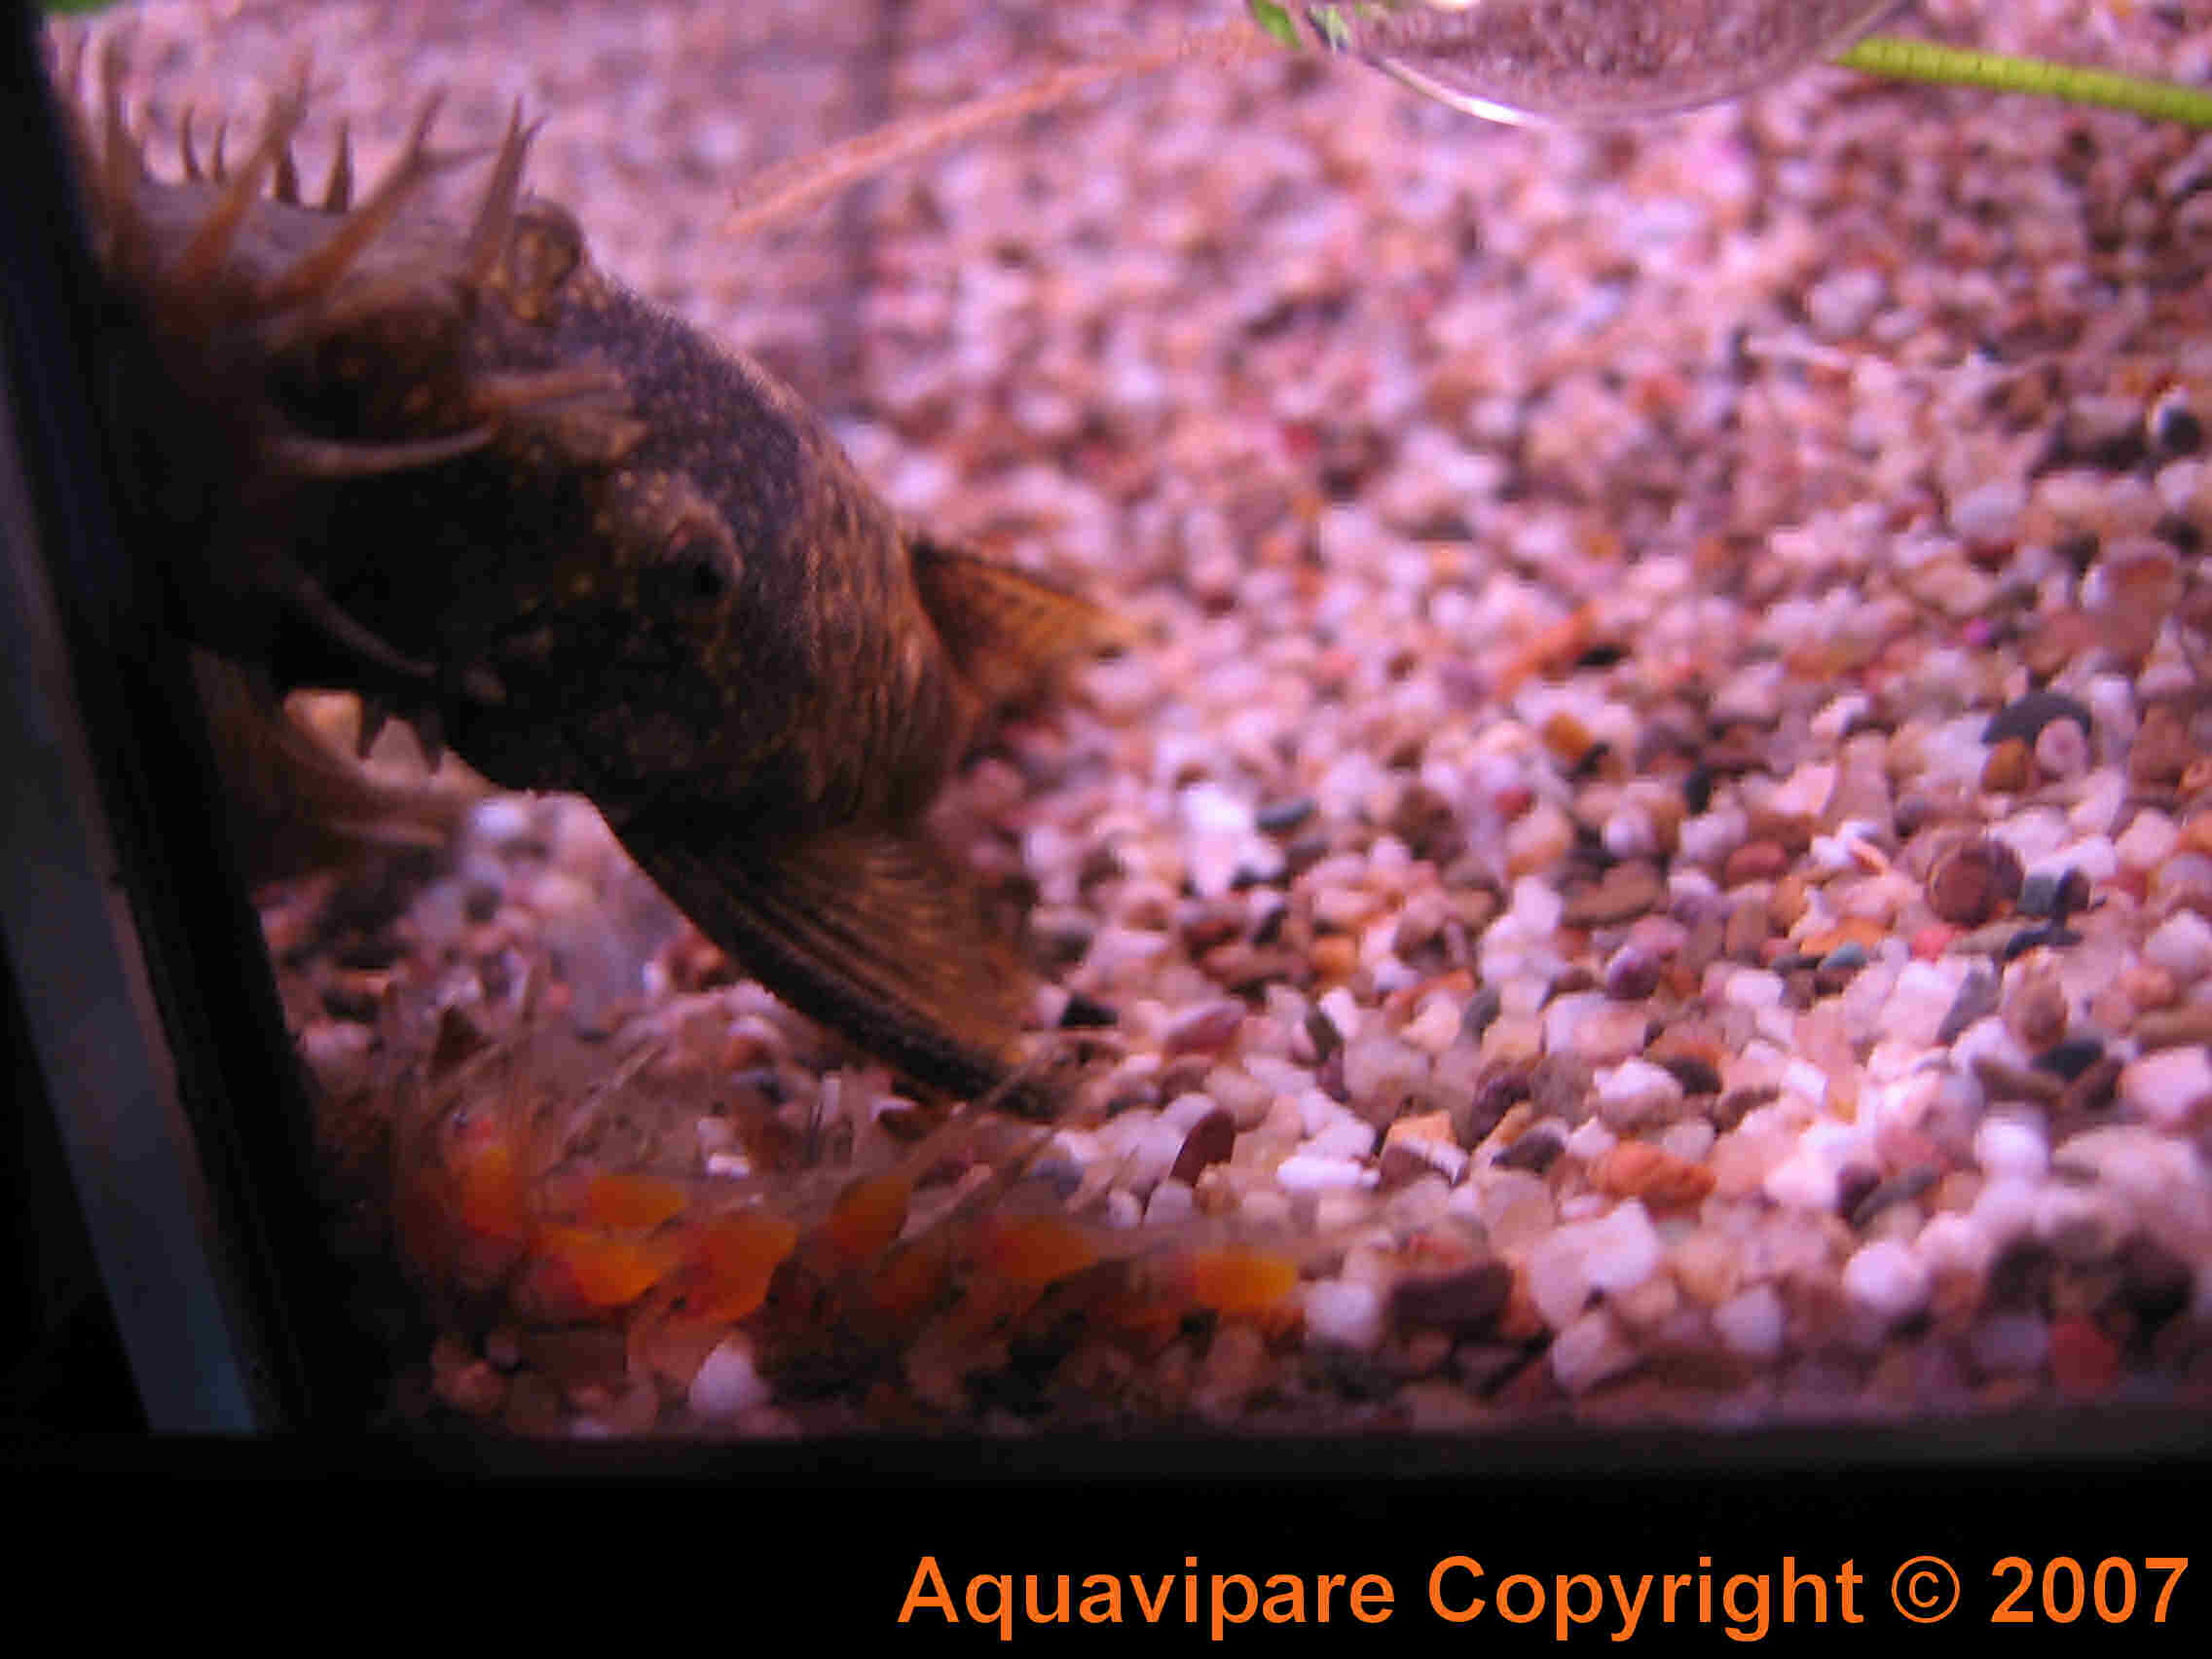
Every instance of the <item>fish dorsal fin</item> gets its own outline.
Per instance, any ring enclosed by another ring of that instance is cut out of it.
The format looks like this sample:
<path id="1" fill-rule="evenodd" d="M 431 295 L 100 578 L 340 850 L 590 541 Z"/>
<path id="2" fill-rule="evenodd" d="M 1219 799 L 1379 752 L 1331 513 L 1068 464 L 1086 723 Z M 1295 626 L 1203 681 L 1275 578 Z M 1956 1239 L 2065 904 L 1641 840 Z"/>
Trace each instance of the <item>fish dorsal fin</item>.
<path id="1" fill-rule="evenodd" d="M 923 604 L 959 674 L 990 707 L 1033 695 L 1076 658 L 1131 644 L 1132 629 L 1113 612 L 1050 582 L 986 558 L 917 539 L 911 543 L 914 570 Z"/>

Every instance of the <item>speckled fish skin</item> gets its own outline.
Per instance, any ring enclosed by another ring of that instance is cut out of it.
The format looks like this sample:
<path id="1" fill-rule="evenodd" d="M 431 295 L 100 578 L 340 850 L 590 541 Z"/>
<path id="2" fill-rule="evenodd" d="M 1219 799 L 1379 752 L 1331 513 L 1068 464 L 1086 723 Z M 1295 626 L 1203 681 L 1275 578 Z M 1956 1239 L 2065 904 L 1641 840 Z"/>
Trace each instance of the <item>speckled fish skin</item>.
<path id="1" fill-rule="evenodd" d="M 574 217 L 517 189 L 528 134 L 512 129 L 470 224 L 421 207 L 420 182 L 444 164 L 421 144 L 426 120 L 388 186 L 349 210 L 253 199 L 215 270 L 197 269 L 190 297 L 164 291 L 204 230 L 247 182 L 123 185 L 108 166 L 110 231 L 164 244 L 131 260 L 158 328 L 218 321 L 230 340 L 217 355 L 258 377 L 261 482 L 247 495 L 280 503 L 278 551 L 211 547 L 208 575 L 184 600 L 220 633 L 221 594 L 246 588 L 275 619 L 247 645 L 279 681 L 375 692 L 426 724 L 496 784 L 585 793 L 682 910 L 792 1004 L 932 1087 L 972 1097 L 1005 1084 L 1027 978 L 1010 948 L 981 924 L 972 882 L 922 836 L 919 822 L 992 705 L 1040 687 L 1062 661 L 1104 641 L 1103 613 L 1032 578 L 906 535 L 810 410 L 756 364 L 643 303 L 595 267 Z M 360 245 L 299 275 L 350 226 Z M 242 298 L 210 307 L 215 277 Z"/>

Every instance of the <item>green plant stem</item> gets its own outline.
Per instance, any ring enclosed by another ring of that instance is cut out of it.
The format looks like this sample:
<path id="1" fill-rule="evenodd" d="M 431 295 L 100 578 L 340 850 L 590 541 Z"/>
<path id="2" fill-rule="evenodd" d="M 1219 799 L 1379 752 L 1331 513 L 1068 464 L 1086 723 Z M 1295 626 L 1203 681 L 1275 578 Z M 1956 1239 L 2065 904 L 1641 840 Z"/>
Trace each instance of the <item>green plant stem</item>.
<path id="1" fill-rule="evenodd" d="M 1976 87 L 2119 109 L 2149 117 L 2212 129 L 2212 92 L 2067 64 L 1947 47 L 1922 40 L 1877 35 L 1863 38 L 1832 60 L 1837 64 L 1874 75 L 1943 85 Z"/>

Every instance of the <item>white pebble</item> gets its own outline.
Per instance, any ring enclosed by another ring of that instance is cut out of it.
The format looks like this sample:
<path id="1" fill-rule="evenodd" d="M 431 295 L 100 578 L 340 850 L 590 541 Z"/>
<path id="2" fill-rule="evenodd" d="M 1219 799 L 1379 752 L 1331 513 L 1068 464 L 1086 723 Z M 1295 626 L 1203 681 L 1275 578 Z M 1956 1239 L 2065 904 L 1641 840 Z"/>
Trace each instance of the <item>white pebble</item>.
<path id="1" fill-rule="evenodd" d="M 1508 910 L 1499 922 L 1511 922 L 1518 932 L 1530 939 L 1546 939 L 1559 928 L 1564 913 L 1565 898 L 1559 891 L 1539 876 L 1530 875 L 1520 878 L 1513 883 Z"/>
<path id="2" fill-rule="evenodd" d="M 1899 972 L 1892 992 L 1880 1011 L 1878 1028 L 1886 1038 L 1918 1049 L 1932 1048 L 1964 980 L 1969 964 L 1956 959 L 1942 963 L 1910 962 Z"/>
<path id="3" fill-rule="evenodd" d="M 1781 977 L 1770 972 L 1727 965 L 1715 965 L 1725 971 L 1720 997 L 1730 1006 L 1754 1012 L 1782 1007 L 1788 990 Z"/>
<path id="4" fill-rule="evenodd" d="M 1120 1183 L 1140 1195 L 1147 1192 L 1165 1176 L 1181 1153 L 1186 1131 L 1148 1114 L 1143 1121 L 1135 1123 L 1119 1136 L 1112 1135 L 1113 1124 L 1101 1138 L 1107 1139 L 1121 1158 Z"/>
<path id="5" fill-rule="evenodd" d="M 1773 1166 L 1766 1175 L 1761 1188 L 1771 1200 L 1786 1207 L 1818 1211 L 1833 1211 L 1839 1199 L 1839 1169 L 1830 1158 L 1811 1148 L 1800 1148 Z"/>
<path id="6" fill-rule="evenodd" d="M 1984 1272 L 1995 1257 L 1995 1245 L 1985 1232 L 1969 1216 L 1945 1211 L 1931 1218 L 1914 1240 L 1914 1249 L 1932 1272 L 1954 1270 L 1977 1273 Z"/>
<path id="7" fill-rule="evenodd" d="M 1952 1047 L 1952 1062 L 1963 1075 L 1971 1076 L 1975 1062 L 1984 1059 L 1995 1060 L 2015 1068 L 2025 1068 L 2030 1062 L 2030 1057 L 2018 1040 L 1999 1015 L 1992 1014 L 1975 1021 L 1957 1037 Z"/>
<path id="8" fill-rule="evenodd" d="M 1605 1218 L 1586 1225 L 1585 1270 L 1593 1287 L 1618 1293 L 1641 1283 L 1658 1268 L 1662 1253 L 1661 1241 L 1641 1199 L 1630 1199 L 1620 1204 Z"/>
<path id="9" fill-rule="evenodd" d="M 2107 1189 L 2081 1189 L 2054 1183 L 2039 1187 L 2032 1230 L 2040 1240 L 2060 1244 L 2063 1254 L 2101 1257 L 2117 1251 L 2142 1220 L 2119 1194 Z"/>
<path id="10" fill-rule="evenodd" d="M 2033 1231 L 2037 1211 L 2038 1182 L 2014 1176 L 1996 1176 L 1986 1182 L 1967 1215 L 1993 1254 Z"/>
<path id="11" fill-rule="evenodd" d="M 1339 1160 L 1364 1160 L 1375 1151 L 1377 1135 L 1374 1125 L 1355 1116 L 1340 1110 L 1339 1114 L 1333 1117 L 1299 1149 L 1301 1154 L 1310 1157 Z"/>
<path id="12" fill-rule="evenodd" d="M 2144 959 L 2185 980 L 2199 979 L 2212 970 L 2212 925 L 2193 909 L 2178 910 L 2154 930 L 2143 946 Z"/>
<path id="13" fill-rule="evenodd" d="M 1385 1306 L 1382 1287 L 1376 1284 L 1341 1278 L 1314 1282 L 1306 1288 L 1304 1301 L 1308 1340 L 1364 1351 L 1377 1347 L 1383 1334 Z"/>
<path id="14" fill-rule="evenodd" d="M 693 1379 L 688 1391 L 688 1405 L 694 1414 L 708 1420 L 721 1420 L 769 1403 L 773 1396 L 773 1386 L 756 1371 L 751 1340 L 743 1334 L 734 1334 L 718 1345 L 708 1355 Z"/>
<path id="15" fill-rule="evenodd" d="M 1827 1074 L 1817 1062 L 1801 1057 L 1792 1057 L 1784 1066 L 1780 1082 L 1783 1091 L 1803 1100 L 1817 1108 L 1826 1105 L 1830 1087 Z"/>
<path id="16" fill-rule="evenodd" d="M 1348 1043 L 1357 1036 L 1364 1021 L 1356 1000 L 1346 987 L 1340 985 L 1323 994 L 1317 1009 L 1343 1040 Z"/>
<path id="17" fill-rule="evenodd" d="M 1924 1307 L 1931 1288 L 1931 1274 L 1910 1247 L 1896 1239 L 1879 1239 L 1859 1249 L 1845 1266 L 1842 1281 L 1846 1295 L 1854 1302 L 1893 1320 L 1909 1314 Z"/>
<path id="18" fill-rule="evenodd" d="M 1662 851 L 1658 830 L 1647 805 L 1640 801 L 1623 801 L 1608 815 L 1603 827 L 1602 838 L 1606 851 L 1617 860 L 1654 857 Z"/>
<path id="19" fill-rule="evenodd" d="M 1835 272 L 1815 284 L 1805 298 L 1807 316 L 1818 336 L 1833 342 L 1857 335 L 1870 322 L 1883 304 L 1888 289 L 1882 273 L 1863 266 Z"/>
<path id="20" fill-rule="evenodd" d="M 1656 1139 L 1656 1144 L 1664 1151 L 1688 1162 L 1703 1163 L 1717 1140 L 1717 1130 L 1710 1121 L 1702 1117 L 1690 1117 L 1670 1125 Z"/>
<path id="21" fill-rule="evenodd" d="M 1544 1050 L 1553 1054 L 1573 1054 L 1595 1064 L 1623 1060 L 1642 1049 L 1649 1017 L 1641 1005 L 1617 1003 L 1602 991 L 1574 992 L 1557 998 L 1543 1011 Z"/>
<path id="22" fill-rule="evenodd" d="M 2194 1109 L 2212 1093 L 2212 1058 L 2202 1047 L 2193 1046 L 2155 1052 L 2131 1062 L 2121 1073 L 2118 1087 L 2120 1097 L 2144 1117 L 2169 1128 L 2183 1124 Z"/>
<path id="23" fill-rule="evenodd" d="M 535 813 L 532 800 L 528 796 L 493 794 L 480 801 L 470 812 L 470 826 L 475 835 L 497 846 L 521 839 L 533 832 Z"/>
<path id="24" fill-rule="evenodd" d="M 1405 1040 L 1415 1048 L 1431 1056 L 1441 1055 L 1458 1040 L 1462 1018 L 1462 1011 L 1457 999 L 1448 994 L 1438 993 L 1425 998 L 1402 1034 Z"/>
<path id="25" fill-rule="evenodd" d="M 1714 1309 L 1711 1319 L 1730 1351 L 1752 1360 L 1770 1360 L 1782 1351 L 1786 1327 L 1785 1310 L 1779 1296 L 1771 1285 L 1763 1283 L 1738 1293 Z"/>
<path id="26" fill-rule="evenodd" d="M 1586 1120 L 1567 1134 L 1564 1147 L 1569 1156 L 1585 1163 L 1593 1162 L 1611 1150 L 1618 1140 L 1618 1136 L 1599 1119 L 1594 1117 Z"/>
<path id="27" fill-rule="evenodd" d="M 1551 1346 L 1549 1359 L 1556 1380 L 1569 1392 L 1580 1392 L 1634 1366 L 1640 1356 L 1635 1346 L 1625 1340 L 1608 1310 L 1600 1307 L 1579 1317 L 1559 1334 Z"/>
<path id="28" fill-rule="evenodd" d="M 1684 820 L 1677 832 L 1677 854 L 1679 864 L 1718 870 L 1730 853 L 1746 839 L 1749 831 L 1748 819 L 1742 811 L 1731 808 L 1717 808 Z"/>
<path id="29" fill-rule="evenodd" d="M 1345 1087 L 1353 1100 L 1364 1106 L 1392 1110 L 1406 1098 L 1420 1091 L 1427 1082 L 1430 1064 L 1423 1052 L 1380 1031 L 1365 1034 L 1347 1044 L 1344 1055 Z"/>
<path id="30" fill-rule="evenodd" d="M 2126 830 L 2117 838 L 2116 851 L 2122 866 L 2136 870 L 2153 869 L 2170 857 L 2179 843 L 2180 830 L 2171 819 L 2162 813 L 2148 810 L 2138 812 Z"/>
<path id="31" fill-rule="evenodd" d="M 2026 491 L 2019 482 L 2009 479 L 1997 479 L 1969 490 L 1950 504 L 1949 517 L 1952 530 L 1964 542 L 1992 547 L 2014 539 L 2026 502 Z"/>
<path id="32" fill-rule="evenodd" d="M 1982 1123 L 1974 1137 L 1974 1156 L 1984 1171 L 1993 1175 L 2010 1175 L 2039 1180 L 2047 1170 L 2048 1149 L 2043 1130 L 2034 1124 L 2012 1117 L 1991 1117 Z"/>
<path id="33" fill-rule="evenodd" d="M 1191 1184 L 1178 1180 L 1162 1180 L 1153 1191 L 1144 1212 L 1144 1220 L 1148 1226 L 1161 1226 L 1189 1221 L 1196 1215 L 1195 1192 Z"/>
<path id="34" fill-rule="evenodd" d="M 1682 1101 L 1686 1092 L 1680 1081 L 1669 1070 L 1637 1057 L 1599 1073 L 1595 1081 L 1597 1098 L 1602 1112 L 1610 1107 L 1609 1116 L 1625 1124 L 1662 1114 Z"/>
<path id="35" fill-rule="evenodd" d="M 1209 1094 L 1194 1091 L 1177 1096 L 1161 1110 L 1160 1118 L 1161 1123 L 1187 1133 L 1190 1128 L 1217 1109 L 1217 1103 Z"/>
<path id="36" fill-rule="evenodd" d="M 2038 736 L 2034 748 L 2034 756 L 2038 767 L 2048 777 L 2064 779 L 2079 777 L 2087 771 L 2091 759 L 2088 737 L 2075 720 L 2062 719 L 2048 722 Z"/>
<path id="37" fill-rule="evenodd" d="M 1276 1170 L 1276 1180 L 1281 1187 L 1292 1192 L 1345 1191 L 1377 1185 L 1378 1172 L 1353 1160 L 1295 1154 L 1283 1161 Z"/>
<path id="38" fill-rule="evenodd" d="M 1529 1256 L 1527 1266 L 1529 1294 L 1544 1322 L 1555 1331 L 1562 1331 L 1583 1312 L 1593 1288 L 1586 1270 L 1584 1245 L 1580 1234 L 1586 1223 L 1565 1226 L 1539 1240 Z"/>
<path id="39" fill-rule="evenodd" d="M 2064 1172 L 2107 1183 L 2141 1200 L 2159 1193 L 2197 1193 L 2205 1187 L 2208 1175 L 2202 1160 L 2190 1143 L 2140 1125 L 2115 1124 L 2084 1130 L 2059 1145 L 2052 1162 Z"/>

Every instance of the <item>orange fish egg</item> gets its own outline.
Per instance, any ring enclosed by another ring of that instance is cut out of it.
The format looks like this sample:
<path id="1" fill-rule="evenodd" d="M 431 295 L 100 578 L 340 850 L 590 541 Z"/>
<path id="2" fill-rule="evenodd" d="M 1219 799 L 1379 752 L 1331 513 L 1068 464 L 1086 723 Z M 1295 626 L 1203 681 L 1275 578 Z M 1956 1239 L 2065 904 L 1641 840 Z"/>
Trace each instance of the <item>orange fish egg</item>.
<path id="1" fill-rule="evenodd" d="M 979 1225 L 976 1261 L 980 1272 L 1016 1286 L 1041 1287 L 1093 1266 L 1100 1257 L 1096 1247 L 1083 1230 L 1055 1217 L 990 1218 Z"/>
<path id="2" fill-rule="evenodd" d="M 593 1229 L 571 1226 L 548 1226 L 540 1236 L 538 1259 L 543 1268 L 572 1290 L 576 1299 L 590 1309 L 611 1309 L 632 1303 L 675 1270 L 681 1259 L 681 1244 L 674 1240 L 626 1237 Z"/>
<path id="3" fill-rule="evenodd" d="M 798 1228 L 788 1220 L 756 1210 L 714 1218 L 697 1229 L 689 1241 L 690 1261 L 686 1283 L 686 1308 L 703 1319 L 733 1322 L 751 1314 L 764 1303 L 776 1269 L 790 1256 L 798 1238 Z"/>
<path id="4" fill-rule="evenodd" d="M 1229 1317 L 1268 1312 L 1282 1305 L 1295 1290 L 1300 1278 L 1298 1264 L 1284 1257 L 1254 1248 L 1226 1246 L 1193 1251 L 1184 1259 L 1179 1278 L 1193 1302 Z"/>
<path id="5" fill-rule="evenodd" d="M 576 1219 L 587 1225 L 613 1230 L 650 1230 L 682 1212 L 688 1200 L 685 1192 L 672 1181 L 639 1174 L 613 1173 L 594 1176 L 583 1192 Z"/>
<path id="6" fill-rule="evenodd" d="M 912 1185 L 906 1177 L 896 1172 L 854 1180 L 840 1195 L 818 1235 L 833 1269 L 851 1269 L 862 1265 L 882 1254 L 897 1239 L 904 1224 Z"/>
<path id="7" fill-rule="evenodd" d="M 455 1215 L 467 1229 L 486 1237 L 514 1242 L 528 1240 L 535 1227 L 526 1181 L 514 1147 L 501 1123 L 488 1116 L 469 1119 L 456 1126 L 448 1160 L 453 1186 Z"/>

